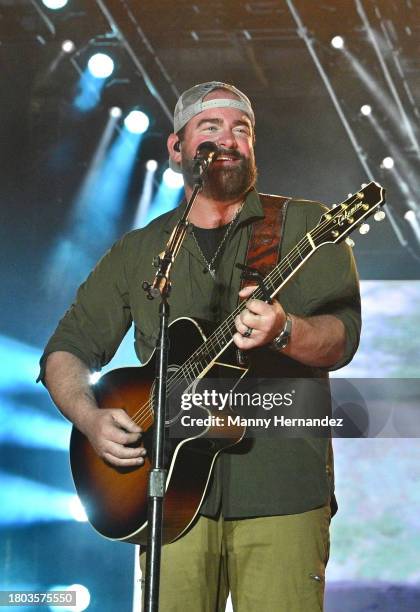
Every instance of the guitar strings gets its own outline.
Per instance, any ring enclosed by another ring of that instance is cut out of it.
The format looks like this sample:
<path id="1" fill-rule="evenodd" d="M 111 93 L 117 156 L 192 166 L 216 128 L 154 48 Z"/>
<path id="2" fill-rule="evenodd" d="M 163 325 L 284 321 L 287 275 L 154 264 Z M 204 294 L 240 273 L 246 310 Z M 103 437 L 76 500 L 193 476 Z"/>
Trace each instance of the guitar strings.
<path id="1" fill-rule="evenodd" d="M 220 344 L 218 339 L 232 333 L 235 328 L 234 320 L 244 309 L 247 301 L 243 301 L 236 308 L 207 339 L 204 343 L 199 346 L 177 371 L 168 379 L 166 392 L 168 398 L 181 381 L 188 380 L 192 374 L 191 382 L 184 391 L 185 392 L 197 378 L 197 374 L 204 370 L 196 364 L 216 350 L 215 357 L 220 350 Z M 265 278 L 265 283 L 274 286 L 280 280 L 284 281 L 283 274 L 299 260 L 303 261 L 310 253 L 315 252 L 305 235 L 290 252 Z M 333 216 L 329 219 L 325 219 L 310 232 L 312 238 L 317 239 L 331 232 L 326 226 L 335 224 L 335 219 L 342 214 L 343 209 L 341 204 L 335 214 L 333 209 L 326 212 Z M 141 419 L 145 417 L 153 419 L 154 412 L 151 398 L 149 398 L 132 417 L 133 421 L 140 425 L 149 425 Z M 251 297 L 258 299 L 263 297 L 260 287 L 256 287 Z M 346 209 L 358 200 L 357 196 L 353 196 L 346 201 Z M 306 248 L 307 252 L 302 255 L 301 248 Z M 273 296 L 279 291 L 280 287 L 273 291 Z"/>

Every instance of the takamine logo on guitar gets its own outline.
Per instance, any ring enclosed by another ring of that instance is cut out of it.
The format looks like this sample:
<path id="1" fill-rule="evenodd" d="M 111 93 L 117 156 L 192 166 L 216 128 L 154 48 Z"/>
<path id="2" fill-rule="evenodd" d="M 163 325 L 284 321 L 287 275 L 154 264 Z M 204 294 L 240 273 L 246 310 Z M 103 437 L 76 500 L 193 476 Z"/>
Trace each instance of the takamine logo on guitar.
<path id="1" fill-rule="evenodd" d="M 337 219 L 337 223 L 340 227 L 341 226 L 347 221 L 351 223 L 353 222 L 355 213 L 361 208 L 363 209 L 364 206 L 366 206 L 363 202 L 359 202 L 343 211 L 342 213 L 338 215 Z"/>
<path id="2" fill-rule="evenodd" d="M 151 465 L 147 456 L 143 465 L 131 468 L 117 468 L 100 459 L 85 436 L 73 426 L 70 445 L 71 468 L 76 488 L 90 522 L 97 531 L 108 538 L 143 544 L 147 542 L 147 498 L 148 482 Z M 170 542 L 181 536 L 189 527 L 197 513 L 204 497 L 215 458 L 223 449 L 238 443 L 244 436 L 245 428 L 239 418 L 226 425 L 227 418 L 221 425 L 216 421 L 202 433 L 181 439 L 168 435 L 166 452 L 168 473 L 164 508 L 163 543 Z M 169 325 L 170 349 L 168 362 L 171 370 L 167 385 L 168 403 L 185 393 L 190 393 L 198 379 L 211 378 L 237 380 L 229 389 L 234 388 L 249 369 L 232 362 L 232 337 L 236 330 L 235 318 L 246 305 L 242 302 L 216 330 L 208 332 L 204 325 L 189 318 L 180 318 Z M 371 182 L 338 206 L 323 214 L 317 226 L 307 233 L 299 242 L 263 280 L 273 298 L 279 291 L 321 245 L 339 242 L 384 203 L 384 189 L 375 182 Z M 99 408 L 122 407 L 143 430 L 142 444 L 150 450 L 154 418 L 153 395 L 156 356 L 152 355 L 149 361 L 141 367 L 115 369 L 105 374 L 93 388 Z M 181 414 L 185 414 L 178 401 L 179 414 L 166 419 L 168 425 L 176 424 Z M 257 299 L 266 299 L 258 287 L 252 295 Z M 212 409 L 205 408 L 202 417 L 212 416 Z M 375 214 L 378 221 L 384 214 L 380 212 Z"/>

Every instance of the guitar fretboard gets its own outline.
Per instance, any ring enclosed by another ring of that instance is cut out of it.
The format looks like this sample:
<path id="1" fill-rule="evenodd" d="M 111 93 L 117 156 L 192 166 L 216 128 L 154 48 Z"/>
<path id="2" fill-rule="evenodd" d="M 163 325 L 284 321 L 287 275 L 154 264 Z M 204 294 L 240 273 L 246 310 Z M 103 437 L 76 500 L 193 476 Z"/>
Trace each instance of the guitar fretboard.
<path id="1" fill-rule="evenodd" d="M 229 345 L 236 330 L 234 319 L 245 307 L 247 301 L 242 301 L 238 306 L 195 352 L 190 356 L 176 376 L 181 376 L 186 380 L 192 382 L 203 374 L 210 366 L 221 352 Z M 272 298 L 293 275 L 304 261 L 316 250 L 306 234 L 301 240 L 264 279 L 264 284 Z M 264 299 L 261 289 L 257 287 L 251 296 L 256 299 Z"/>

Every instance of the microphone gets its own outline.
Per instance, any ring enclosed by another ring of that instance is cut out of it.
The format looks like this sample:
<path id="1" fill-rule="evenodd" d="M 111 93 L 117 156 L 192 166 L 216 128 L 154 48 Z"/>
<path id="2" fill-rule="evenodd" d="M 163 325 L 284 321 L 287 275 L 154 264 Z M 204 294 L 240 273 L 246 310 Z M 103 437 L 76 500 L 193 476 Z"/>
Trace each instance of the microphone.
<path id="1" fill-rule="evenodd" d="M 217 145 L 211 141 L 203 141 L 198 147 L 194 158 L 195 162 L 193 171 L 193 175 L 196 182 L 201 182 L 203 174 L 207 171 L 208 168 L 215 159 L 219 150 Z"/>

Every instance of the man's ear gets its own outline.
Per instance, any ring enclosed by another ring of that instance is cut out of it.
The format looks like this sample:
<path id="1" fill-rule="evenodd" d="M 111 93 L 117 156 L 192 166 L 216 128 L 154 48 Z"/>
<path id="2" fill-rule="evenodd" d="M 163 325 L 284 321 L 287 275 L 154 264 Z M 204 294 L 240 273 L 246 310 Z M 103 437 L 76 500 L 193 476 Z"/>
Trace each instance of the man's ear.
<path id="1" fill-rule="evenodd" d="M 171 133 L 168 137 L 167 142 L 167 146 L 169 155 L 172 160 L 178 164 L 182 163 L 181 162 L 181 158 L 180 145 L 179 137 L 175 133 Z"/>

